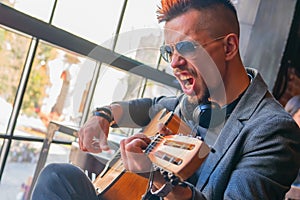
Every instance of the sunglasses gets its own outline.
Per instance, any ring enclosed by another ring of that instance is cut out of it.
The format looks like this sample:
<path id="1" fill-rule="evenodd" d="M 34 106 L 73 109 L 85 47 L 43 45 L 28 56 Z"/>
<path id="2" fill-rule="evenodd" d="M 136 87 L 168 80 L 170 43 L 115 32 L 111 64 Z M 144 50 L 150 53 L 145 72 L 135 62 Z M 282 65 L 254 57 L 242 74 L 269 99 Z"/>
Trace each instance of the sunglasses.
<path id="1" fill-rule="evenodd" d="M 165 61 L 169 63 L 172 61 L 172 57 L 174 52 L 174 48 L 181 56 L 186 57 L 187 57 L 194 54 L 197 47 L 200 46 L 204 47 L 212 43 L 225 38 L 227 36 L 220 36 L 222 37 L 218 37 L 212 40 L 200 45 L 194 42 L 190 41 L 181 41 L 175 44 L 164 45 L 160 47 L 160 52 L 162 57 Z"/>

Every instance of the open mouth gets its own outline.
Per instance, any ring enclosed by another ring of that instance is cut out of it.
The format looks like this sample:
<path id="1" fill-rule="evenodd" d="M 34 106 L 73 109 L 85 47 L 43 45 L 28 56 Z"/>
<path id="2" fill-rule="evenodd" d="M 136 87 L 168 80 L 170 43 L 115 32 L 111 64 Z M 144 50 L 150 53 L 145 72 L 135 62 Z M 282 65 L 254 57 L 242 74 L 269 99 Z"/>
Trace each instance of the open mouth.
<path id="1" fill-rule="evenodd" d="M 193 79 L 191 78 L 185 78 L 181 79 L 181 80 L 186 88 L 187 87 L 188 87 L 193 84 Z"/>
<path id="2" fill-rule="evenodd" d="M 188 75 L 184 75 L 180 74 L 182 75 L 178 76 L 179 80 L 180 80 L 183 91 L 187 94 L 192 94 L 194 91 L 194 86 L 195 80 L 192 76 Z"/>

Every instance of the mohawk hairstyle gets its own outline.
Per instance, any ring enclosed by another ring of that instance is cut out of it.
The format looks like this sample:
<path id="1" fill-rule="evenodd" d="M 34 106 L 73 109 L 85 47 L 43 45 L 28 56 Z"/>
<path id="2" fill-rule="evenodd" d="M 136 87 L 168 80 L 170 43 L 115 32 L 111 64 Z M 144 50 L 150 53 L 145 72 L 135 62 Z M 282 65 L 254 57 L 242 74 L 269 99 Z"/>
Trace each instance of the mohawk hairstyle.
<path id="1" fill-rule="evenodd" d="M 230 10 L 236 17 L 238 15 L 234 6 L 231 2 L 230 0 L 161 0 L 161 4 L 158 8 L 157 13 L 157 18 L 159 22 L 168 21 L 175 17 L 176 17 L 180 15 L 193 8 L 198 10 L 207 9 L 211 8 L 218 5 L 222 5 L 226 8 Z"/>

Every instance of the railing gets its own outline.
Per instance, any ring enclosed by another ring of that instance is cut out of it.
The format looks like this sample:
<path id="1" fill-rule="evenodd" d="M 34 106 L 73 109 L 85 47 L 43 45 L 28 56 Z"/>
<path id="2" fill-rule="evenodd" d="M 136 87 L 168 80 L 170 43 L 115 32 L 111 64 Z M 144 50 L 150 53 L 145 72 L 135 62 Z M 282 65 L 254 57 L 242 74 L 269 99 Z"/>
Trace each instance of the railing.
<path id="1" fill-rule="evenodd" d="M 34 174 L 30 188 L 28 196 L 30 197 L 34 186 L 38 177 L 38 176 L 45 165 L 49 151 L 51 143 L 52 143 L 55 132 L 59 131 L 60 132 L 76 137 L 77 137 L 77 131 L 79 130 L 73 127 L 72 127 L 57 123 L 58 122 L 51 121 L 48 126 L 46 136 L 43 142 L 43 144 L 42 148 L 40 152 L 39 158 L 37 162 L 36 168 Z"/>

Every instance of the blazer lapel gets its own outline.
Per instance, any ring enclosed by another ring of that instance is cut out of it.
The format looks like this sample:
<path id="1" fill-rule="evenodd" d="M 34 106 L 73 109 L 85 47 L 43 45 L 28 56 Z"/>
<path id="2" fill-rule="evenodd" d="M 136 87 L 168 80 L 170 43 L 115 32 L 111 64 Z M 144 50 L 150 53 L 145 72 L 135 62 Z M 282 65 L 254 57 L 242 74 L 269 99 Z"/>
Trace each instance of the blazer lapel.
<path id="1" fill-rule="evenodd" d="M 247 90 L 226 122 L 220 134 L 212 148 L 212 152 L 209 155 L 206 160 L 202 165 L 200 169 L 199 178 L 197 183 L 197 187 L 201 190 L 203 189 L 208 181 L 208 179 L 222 158 L 226 153 L 234 141 L 238 136 L 244 126 L 242 122 L 248 120 L 251 116 L 259 104 L 259 102 L 263 99 L 266 94 L 267 90 L 267 86 L 264 82 L 259 74 L 255 74 L 256 76 L 252 83 Z M 254 70 L 252 73 L 256 73 Z M 227 136 L 230 134 L 230 137 Z"/>
<path id="2" fill-rule="evenodd" d="M 231 119 L 226 122 L 226 124 L 222 130 L 214 146 L 212 146 L 212 151 L 209 155 L 206 160 L 201 167 L 202 169 L 198 180 L 197 185 L 200 188 L 204 187 L 206 182 L 207 182 L 209 177 L 219 162 L 233 142 L 238 135 L 243 126 L 237 119 L 233 120 L 231 116 Z M 227 136 L 227 134 L 230 134 L 230 137 Z"/>

